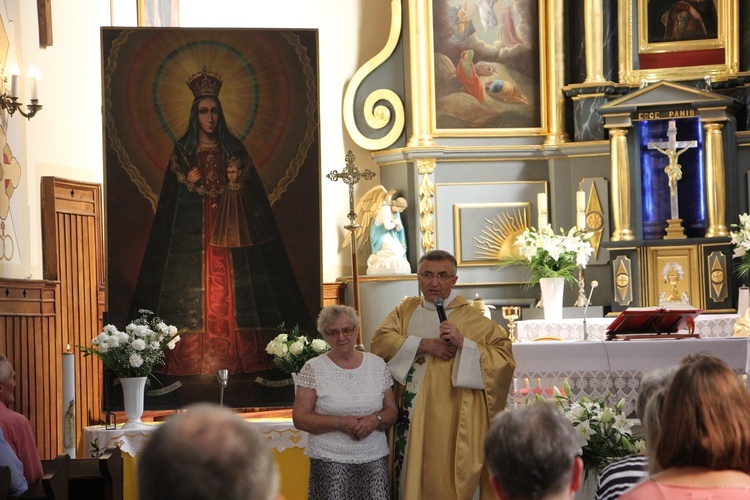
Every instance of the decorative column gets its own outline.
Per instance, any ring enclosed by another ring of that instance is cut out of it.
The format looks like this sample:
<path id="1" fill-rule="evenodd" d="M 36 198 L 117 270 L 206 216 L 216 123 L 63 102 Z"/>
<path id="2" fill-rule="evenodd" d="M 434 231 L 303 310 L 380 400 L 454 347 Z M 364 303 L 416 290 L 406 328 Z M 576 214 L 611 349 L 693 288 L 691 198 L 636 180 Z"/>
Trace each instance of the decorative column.
<path id="1" fill-rule="evenodd" d="M 431 136 L 430 115 L 432 93 L 425 90 L 431 88 L 430 75 L 432 71 L 429 64 L 428 57 L 433 51 L 428 44 L 433 39 L 429 36 L 429 28 L 432 22 L 428 13 L 428 1 L 409 1 L 409 58 L 408 65 L 409 69 L 412 134 L 408 141 L 407 147 L 431 146 L 435 144 Z"/>
<path id="2" fill-rule="evenodd" d="M 723 124 L 715 122 L 708 122 L 703 125 L 706 133 L 705 164 L 705 178 L 708 225 L 705 237 L 721 237 L 730 235 L 725 223 L 726 217 L 726 190 L 723 151 L 723 141 L 721 131 Z"/>
<path id="3" fill-rule="evenodd" d="M 605 81 L 603 74 L 603 8 L 601 0 L 585 0 L 584 7 L 586 69 L 587 73 L 585 83 L 592 83 Z"/>
<path id="4" fill-rule="evenodd" d="M 546 91 L 548 106 L 547 120 L 548 124 L 548 134 L 544 144 L 553 146 L 566 142 L 568 138 L 565 132 L 565 95 L 562 89 L 565 84 L 565 66 L 564 51 L 560 49 L 565 46 L 563 22 L 565 15 L 564 2 L 560 0 L 550 0 L 546 5 L 545 17 L 546 21 L 546 34 L 545 43 L 547 50 L 547 73 L 542 75 Z"/>
<path id="5" fill-rule="evenodd" d="M 422 177 L 419 183 L 419 189 L 420 203 L 419 208 L 420 220 L 421 244 L 422 248 L 425 253 L 435 248 L 436 241 L 435 240 L 434 206 L 435 186 L 432 180 L 436 164 L 436 159 L 422 159 L 416 161 L 418 172 Z"/>
<path id="6" fill-rule="evenodd" d="M 630 228 L 630 193 L 629 168 L 626 136 L 628 131 L 623 128 L 610 128 L 611 176 L 612 180 L 611 185 L 612 217 L 614 230 L 611 236 L 611 241 L 627 241 L 634 240 L 633 232 Z"/>

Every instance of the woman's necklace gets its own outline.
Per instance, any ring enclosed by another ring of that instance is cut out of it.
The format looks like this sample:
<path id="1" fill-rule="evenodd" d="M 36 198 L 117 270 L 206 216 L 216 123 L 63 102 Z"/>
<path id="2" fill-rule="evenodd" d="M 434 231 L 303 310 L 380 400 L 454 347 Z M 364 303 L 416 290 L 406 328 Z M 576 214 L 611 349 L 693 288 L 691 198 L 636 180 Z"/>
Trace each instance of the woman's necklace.
<path id="1" fill-rule="evenodd" d="M 200 143 L 209 145 L 217 143 L 216 142 L 216 140 L 213 140 L 209 141 L 203 140 L 199 138 L 198 140 Z"/>

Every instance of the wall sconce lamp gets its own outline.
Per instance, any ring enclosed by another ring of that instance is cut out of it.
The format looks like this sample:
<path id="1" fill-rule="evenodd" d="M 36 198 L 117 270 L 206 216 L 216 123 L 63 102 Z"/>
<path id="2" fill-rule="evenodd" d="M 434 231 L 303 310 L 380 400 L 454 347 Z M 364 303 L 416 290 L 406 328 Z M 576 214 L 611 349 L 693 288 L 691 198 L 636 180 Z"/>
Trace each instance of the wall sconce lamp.
<path id="1" fill-rule="evenodd" d="M 6 92 L 0 95 L 0 109 L 7 110 L 11 116 L 17 111 L 23 116 L 28 119 L 32 118 L 43 106 L 39 104 L 38 93 L 38 83 L 41 78 L 39 71 L 35 66 L 31 65 L 29 72 L 29 76 L 31 84 L 31 103 L 26 105 L 27 113 L 22 109 L 23 103 L 18 102 L 18 78 L 20 71 L 16 62 L 11 70 L 11 86 L 10 95 Z"/>

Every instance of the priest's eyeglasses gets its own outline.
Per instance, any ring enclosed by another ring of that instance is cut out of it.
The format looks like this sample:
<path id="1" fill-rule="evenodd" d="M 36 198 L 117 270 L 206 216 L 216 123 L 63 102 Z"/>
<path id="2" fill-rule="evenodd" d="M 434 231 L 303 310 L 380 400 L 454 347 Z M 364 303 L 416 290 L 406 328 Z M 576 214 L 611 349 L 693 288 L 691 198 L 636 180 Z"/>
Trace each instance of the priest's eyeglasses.
<path id="1" fill-rule="evenodd" d="M 342 334 L 346 337 L 350 337 L 356 329 L 354 326 L 348 326 L 338 330 L 324 330 L 325 334 L 331 337 L 336 337 L 340 334 Z"/>
<path id="2" fill-rule="evenodd" d="M 428 272 L 418 273 L 418 275 L 423 281 L 427 282 L 431 282 L 435 277 L 440 282 L 445 282 L 449 281 L 457 275 L 449 275 L 445 272 L 441 272 L 437 274 L 427 271 Z"/>

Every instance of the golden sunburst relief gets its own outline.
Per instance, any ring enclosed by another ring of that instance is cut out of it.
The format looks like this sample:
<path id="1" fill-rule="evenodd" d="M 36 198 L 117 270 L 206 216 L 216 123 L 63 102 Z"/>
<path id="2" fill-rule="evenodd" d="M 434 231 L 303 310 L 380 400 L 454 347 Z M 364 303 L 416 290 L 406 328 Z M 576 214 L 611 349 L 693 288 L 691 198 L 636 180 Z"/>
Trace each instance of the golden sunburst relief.
<path id="1" fill-rule="evenodd" d="M 511 210 L 505 210 L 501 213 L 496 215 L 492 220 L 486 219 L 487 224 L 481 232 L 482 236 L 472 238 L 477 242 L 478 248 L 475 253 L 477 257 L 496 261 L 509 258 L 520 258 L 519 250 L 513 246 L 517 238 L 528 226 L 528 219 L 526 210 L 519 208 Z"/>

